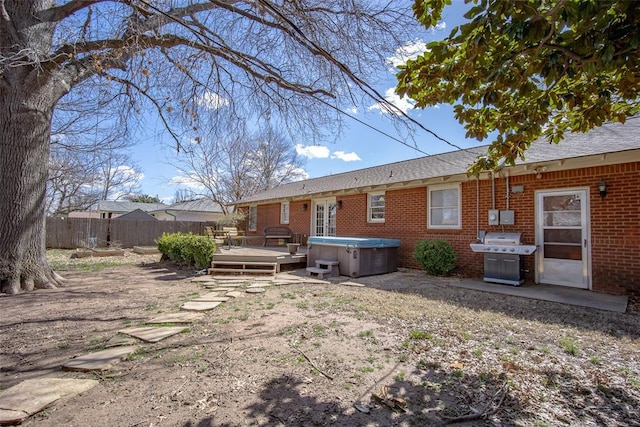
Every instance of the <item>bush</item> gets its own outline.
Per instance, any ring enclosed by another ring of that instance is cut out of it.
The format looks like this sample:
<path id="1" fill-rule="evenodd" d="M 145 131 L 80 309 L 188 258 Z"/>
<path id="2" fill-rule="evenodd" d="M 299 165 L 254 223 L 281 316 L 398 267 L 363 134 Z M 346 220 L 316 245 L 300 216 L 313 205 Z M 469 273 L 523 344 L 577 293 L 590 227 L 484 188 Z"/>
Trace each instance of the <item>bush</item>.
<path id="1" fill-rule="evenodd" d="M 176 233 L 168 234 L 164 233 L 162 237 L 156 240 L 159 251 L 170 260 L 180 265 L 194 266 L 198 269 L 206 268 L 210 265 L 213 255 L 216 250 L 215 242 L 205 236 L 197 235 L 190 233 Z"/>
<path id="2" fill-rule="evenodd" d="M 434 240 L 419 240 L 416 244 L 413 256 L 419 264 L 420 263 L 428 274 L 437 276 L 447 274 L 454 268 L 457 257 L 452 247 L 447 241 L 438 239 Z"/>

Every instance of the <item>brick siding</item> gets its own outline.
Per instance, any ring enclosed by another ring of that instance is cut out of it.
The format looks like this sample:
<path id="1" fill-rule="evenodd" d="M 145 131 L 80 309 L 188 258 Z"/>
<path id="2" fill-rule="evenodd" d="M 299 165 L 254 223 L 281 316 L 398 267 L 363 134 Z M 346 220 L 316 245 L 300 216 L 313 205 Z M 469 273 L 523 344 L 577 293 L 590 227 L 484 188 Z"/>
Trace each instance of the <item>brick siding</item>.
<path id="1" fill-rule="evenodd" d="M 598 291 L 640 297 L 640 162 L 543 173 L 539 175 L 529 174 L 509 178 L 509 186 L 524 185 L 524 192 L 516 194 L 510 193 L 509 208 L 515 211 L 515 225 L 490 227 L 487 223 L 487 211 L 492 208 L 492 180 L 470 181 L 461 184 L 462 206 L 462 228 L 453 230 L 429 229 L 427 225 L 427 187 L 414 188 L 386 191 L 385 206 L 385 221 L 381 223 L 367 223 L 367 193 L 338 196 L 343 206 L 337 212 L 337 236 L 396 238 L 402 242 L 399 252 L 399 266 L 419 268 L 412 255 L 415 244 L 420 239 L 444 239 L 449 241 L 458 255 L 457 272 L 468 277 L 483 277 L 483 254 L 472 252 L 468 244 L 476 241 L 477 231 L 517 231 L 522 233 L 522 243 L 535 244 L 535 191 L 589 187 L 592 289 Z M 291 202 L 289 227 L 297 233 L 310 233 L 311 200 Z M 258 206 L 258 234 L 265 225 L 278 225 L 280 220 L 280 203 L 262 205 Z M 495 178 L 495 208 L 501 210 L 507 209 L 507 195 L 506 178 Z M 523 256 L 525 279 L 532 282 L 535 278 L 535 256 Z M 604 179 L 608 185 L 608 193 L 605 198 L 600 198 L 597 183 Z M 302 206 L 306 202 L 307 210 L 303 212 Z"/>

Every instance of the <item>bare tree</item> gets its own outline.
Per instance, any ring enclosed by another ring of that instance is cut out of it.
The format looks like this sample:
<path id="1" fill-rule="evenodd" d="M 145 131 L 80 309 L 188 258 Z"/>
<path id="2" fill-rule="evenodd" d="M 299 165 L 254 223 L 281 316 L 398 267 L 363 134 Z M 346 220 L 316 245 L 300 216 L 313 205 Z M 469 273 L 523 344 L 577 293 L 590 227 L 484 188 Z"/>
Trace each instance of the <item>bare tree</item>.
<path id="1" fill-rule="evenodd" d="M 283 136 L 269 127 L 251 135 L 244 129 L 236 127 L 233 132 L 222 138 L 200 140 L 189 145 L 185 145 L 172 164 L 181 174 L 182 178 L 199 191 L 190 191 L 211 199 L 221 205 L 225 214 L 231 213 L 231 205 L 236 201 L 260 191 L 263 191 L 284 183 L 304 178 L 306 175 L 303 169 L 304 161 L 297 153 L 292 143 Z"/>
<path id="2" fill-rule="evenodd" d="M 72 211 L 85 210 L 100 200 L 115 200 L 136 193 L 141 175 L 136 165 L 122 148 L 111 148 L 102 146 L 94 151 L 84 149 L 77 144 L 54 144 L 51 150 L 46 191 L 46 208 L 47 214 L 52 215 L 66 214 Z"/>
<path id="3" fill-rule="evenodd" d="M 138 194 L 131 194 L 124 197 L 124 199 L 130 201 L 130 202 L 145 203 L 154 203 L 158 204 L 163 202 L 158 198 L 157 194 L 156 196 L 154 196 L 146 194 L 136 193 Z"/>
<path id="4" fill-rule="evenodd" d="M 91 162 L 87 160 L 82 152 L 76 152 L 58 148 L 52 150 L 49 162 L 48 178 L 46 188 L 46 210 L 48 215 L 63 215 L 73 211 L 86 210 L 99 199 L 99 192 L 92 188 L 91 184 L 95 179 L 95 175 L 90 168 Z"/>
<path id="5" fill-rule="evenodd" d="M 0 9 L 0 181 L 3 194 L 0 205 L 0 290 L 9 293 L 60 285 L 63 279 L 47 266 L 44 240 L 45 190 L 54 109 L 63 97 L 76 105 L 94 101 L 97 96 L 132 125 L 146 111 L 154 108 L 178 145 L 197 137 L 205 121 L 214 130 L 220 120 L 267 120 L 280 128 L 313 138 L 320 127 L 340 123 L 340 109 L 357 103 L 364 97 L 381 98 L 361 76 L 371 76 L 384 67 L 384 59 L 416 29 L 407 2 L 358 0 L 243 0 L 1 0 Z"/>
<path id="6" fill-rule="evenodd" d="M 292 143 L 282 135 L 269 127 L 257 135 L 251 142 L 252 155 L 247 158 L 250 164 L 250 172 L 253 185 L 246 189 L 243 194 L 238 194 L 239 198 L 236 201 L 244 197 L 273 188 L 281 184 L 306 178 L 306 174 L 303 169 L 304 159 L 299 156 Z"/>
<path id="7" fill-rule="evenodd" d="M 191 201 L 198 199 L 198 195 L 191 190 L 185 189 L 178 189 L 175 193 L 173 201 L 173 203 L 179 203 Z"/>

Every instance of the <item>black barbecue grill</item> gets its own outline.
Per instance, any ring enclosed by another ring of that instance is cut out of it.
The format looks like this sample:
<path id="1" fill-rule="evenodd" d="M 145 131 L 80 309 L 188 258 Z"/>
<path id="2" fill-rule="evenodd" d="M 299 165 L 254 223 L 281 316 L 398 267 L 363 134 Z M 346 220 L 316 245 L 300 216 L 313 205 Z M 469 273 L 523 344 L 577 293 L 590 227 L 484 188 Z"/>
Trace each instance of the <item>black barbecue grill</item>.
<path id="1" fill-rule="evenodd" d="M 517 232 L 504 233 L 498 232 L 490 232 L 485 235 L 482 243 L 470 244 L 472 251 L 484 253 L 484 281 L 518 286 L 524 282 L 521 266 L 521 255 L 528 255 L 532 254 L 537 250 L 535 245 L 521 245 L 521 233 Z"/>

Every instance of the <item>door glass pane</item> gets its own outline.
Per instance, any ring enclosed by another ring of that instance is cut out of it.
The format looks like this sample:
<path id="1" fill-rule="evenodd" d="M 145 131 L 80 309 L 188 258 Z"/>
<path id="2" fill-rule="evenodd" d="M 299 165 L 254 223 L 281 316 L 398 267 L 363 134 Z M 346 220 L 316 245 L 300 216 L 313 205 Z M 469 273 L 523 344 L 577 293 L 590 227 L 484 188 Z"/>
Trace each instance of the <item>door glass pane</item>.
<path id="1" fill-rule="evenodd" d="M 544 244 L 544 254 L 545 258 L 563 259 L 572 260 L 582 260 L 582 247 L 579 245 L 575 246 L 565 245 Z"/>
<path id="2" fill-rule="evenodd" d="M 580 211 L 569 211 L 567 212 L 544 212 L 544 226 L 581 226 L 581 215 Z"/>
<path id="3" fill-rule="evenodd" d="M 582 238 L 582 234 L 580 229 L 544 229 L 544 239 L 545 243 L 555 243 L 574 244 L 581 245 Z"/>
<path id="4" fill-rule="evenodd" d="M 573 194 L 571 195 L 549 196 L 544 197 L 543 207 L 544 211 L 581 211 L 581 202 L 579 194 Z"/>
<path id="5" fill-rule="evenodd" d="M 316 216 L 315 220 L 316 226 L 315 235 L 318 236 L 324 236 L 324 216 L 325 208 L 324 204 L 316 204 L 316 210 L 315 212 Z"/>
<path id="6" fill-rule="evenodd" d="M 328 214 L 327 226 L 328 224 L 326 236 L 336 236 L 336 215 L 337 207 L 336 203 L 329 203 Z"/>
<path id="7" fill-rule="evenodd" d="M 583 253 L 582 246 L 583 241 L 582 218 L 582 211 L 581 213 L 582 202 L 580 194 L 561 195 L 547 196 L 543 197 L 543 246 L 544 258 L 575 260 L 582 260 Z"/>

